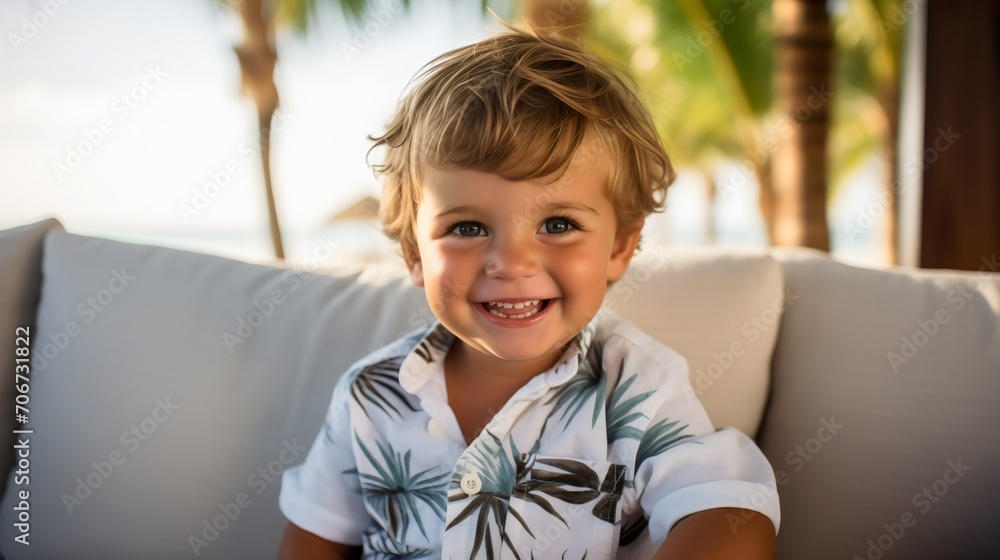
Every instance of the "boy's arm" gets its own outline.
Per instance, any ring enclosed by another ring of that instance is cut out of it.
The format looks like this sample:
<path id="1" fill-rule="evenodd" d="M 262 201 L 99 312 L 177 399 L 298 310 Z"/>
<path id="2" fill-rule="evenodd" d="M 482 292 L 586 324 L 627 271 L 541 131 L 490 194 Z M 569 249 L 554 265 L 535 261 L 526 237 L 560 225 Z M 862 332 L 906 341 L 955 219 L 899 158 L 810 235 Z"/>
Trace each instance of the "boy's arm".
<path id="1" fill-rule="evenodd" d="M 289 522 L 286 527 L 279 551 L 278 560 L 354 560 L 361 559 L 362 547 L 345 545 L 323 539 Z"/>
<path id="2" fill-rule="evenodd" d="M 651 560 L 774 560 L 776 551 L 776 537 L 774 525 L 768 517 L 756 511 L 734 508 L 717 508 L 700 511 L 685 517 L 675 524 Z M 737 516 L 739 523 L 732 524 L 733 516 Z"/>

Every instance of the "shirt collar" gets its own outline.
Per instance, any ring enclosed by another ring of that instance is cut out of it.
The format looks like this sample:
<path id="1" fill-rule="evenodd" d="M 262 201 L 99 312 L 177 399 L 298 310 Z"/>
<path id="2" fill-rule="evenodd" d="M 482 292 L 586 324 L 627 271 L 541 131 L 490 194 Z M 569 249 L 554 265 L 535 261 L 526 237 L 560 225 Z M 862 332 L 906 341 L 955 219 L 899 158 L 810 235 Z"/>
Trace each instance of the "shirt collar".
<path id="1" fill-rule="evenodd" d="M 425 329 L 415 345 L 410 349 L 400 365 L 399 376 L 400 385 L 411 394 L 417 395 L 432 380 L 434 375 L 441 370 L 444 360 L 456 337 L 436 319 L 432 324 Z M 585 360 L 592 346 L 598 326 L 606 313 L 601 309 L 566 346 L 561 356 L 553 366 L 535 378 L 540 378 L 549 387 L 554 387 L 564 384 L 576 374 L 579 364 Z"/>

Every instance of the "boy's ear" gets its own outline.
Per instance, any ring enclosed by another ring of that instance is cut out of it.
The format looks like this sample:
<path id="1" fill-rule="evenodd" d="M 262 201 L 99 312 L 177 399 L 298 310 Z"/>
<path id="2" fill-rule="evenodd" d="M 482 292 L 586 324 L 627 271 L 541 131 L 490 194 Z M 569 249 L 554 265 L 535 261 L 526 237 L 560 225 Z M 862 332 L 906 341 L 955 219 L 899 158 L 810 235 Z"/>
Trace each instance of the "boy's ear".
<path id="1" fill-rule="evenodd" d="M 641 233 L 644 223 L 644 216 L 630 227 L 618 230 L 616 236 L 612 250 L 608 270 L 608 281 L 616 281 L 624 275 L 638 245 Z"/>
<path id="2" fill-rule="evenodd" d="M 416 286 L 420 287 L 424 287 L 424 280 L 421 261 L 420 260 L 419 255 L 414 255 L 410 254 L 406 259 L 411 279 Z"/>

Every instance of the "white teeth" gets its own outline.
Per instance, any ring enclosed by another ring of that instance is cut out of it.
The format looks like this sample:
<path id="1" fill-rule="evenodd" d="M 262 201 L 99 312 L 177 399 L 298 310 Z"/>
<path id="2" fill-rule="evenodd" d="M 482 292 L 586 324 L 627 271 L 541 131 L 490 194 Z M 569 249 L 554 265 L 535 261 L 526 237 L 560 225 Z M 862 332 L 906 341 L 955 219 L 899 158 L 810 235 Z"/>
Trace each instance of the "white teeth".
<path id="1" fill-rule="evenodd" d="M 494 309 L 489 309 L 490 313 L 499 317 L 504 318 L 518 318 L 516 319 L 526 318 L 538 313 L 539 310 L 534 310 L 523 314 L 513 315 L 509 316 L 499 312 Z"/>
<path id="2" fill-rule="evenodd" d="M 542 300 L 528 300 L 523 302 L 513 303 L 493 302 L 495 301 L 488 302 L 489 306 L 494 306 L 499 308 L 514 309 L 520 309 L 532 305 L 536 305 Z"/>
<path id="3" fill-rule="evenodd" d="M 523 309 L 538 305 L 541 300 L 527 300 L 522 302 L 512 303 L 497 302 L 493 301 L 486 303 L 490 313 L 501 318 L 527 318 L 539 312 L 541 308 L 535 308 L 521 314 L 515 314 L 503 313 L 498 310 L 502 309 L 505 311 L 509 309 Z"/>

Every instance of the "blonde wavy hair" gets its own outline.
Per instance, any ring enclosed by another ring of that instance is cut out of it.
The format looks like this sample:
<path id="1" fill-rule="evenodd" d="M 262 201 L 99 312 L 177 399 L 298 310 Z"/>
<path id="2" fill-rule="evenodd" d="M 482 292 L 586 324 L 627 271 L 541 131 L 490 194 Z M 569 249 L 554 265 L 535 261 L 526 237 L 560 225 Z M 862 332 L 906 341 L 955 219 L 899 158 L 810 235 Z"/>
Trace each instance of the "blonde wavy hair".
<path id="1" fill-rule="evenodd" d="M 613 70 L 611 65 L 559 36 L 523 32 L 508 26 L 508 31 L 443 54 L 425 65 L 410 83 L 383 135 L 368 137 L 375 142 L 370 151 L 384 145 L 384 162 L 372 166 L 376 174 L 384 178 L 379 213 L 385 235 L 400 243 L 403 258 L 410 264 L 419 256 L 414 229 L 420 197 L 421 170 L 425 164 L 440 169 L 466 168 L 497 174 L 510 181 L 537 179 L 565 170 L 586 137 L 593 135 L 610 154 L 611 166 L 606 195 L 614 207 L 619 229 L 629 228 L 651 212 L 662 212 L 666 189 L 677 177 L 648 111 L 635 92 L 635 81 L 625 69 Z"/>

